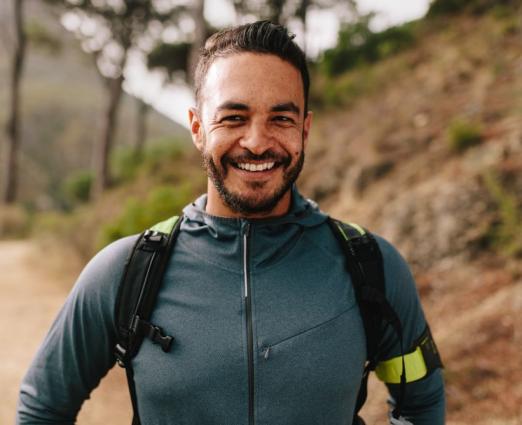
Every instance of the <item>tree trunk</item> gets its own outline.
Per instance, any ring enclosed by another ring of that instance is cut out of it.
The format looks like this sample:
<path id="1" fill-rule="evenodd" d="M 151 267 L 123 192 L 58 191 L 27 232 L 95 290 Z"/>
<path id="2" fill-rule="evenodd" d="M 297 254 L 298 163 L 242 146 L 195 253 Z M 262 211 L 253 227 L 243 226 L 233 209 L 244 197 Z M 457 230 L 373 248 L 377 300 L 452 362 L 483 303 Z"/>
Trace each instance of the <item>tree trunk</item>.
<path id="1" fill-rule="evenodd" d="M 283 24 L 282 20 L 283 16 L 283 11 L 286 1 L 284 0 L 269 0 L 268 3 L 269 11 L 268 20 L 276 24 Z"/>
<path id="2" fill-rule="evenodd" d="M 205 0 L 194 0 L 194 5 L 192 8 L 192 14 L 195 25 L 194 39 L 190 49 L 189 56 L 187 74 L 187 82 L 192 86 L 194 82 L 194 73 L 199 57 L 199 51 L 205 41 L 206 33 L 206 22 L 204 16 L 204 8 Z"/>
<path id="3" fill-rule="evenodd" d="M 24 61 L 26 45 L 26 38 L 23 26 L 23 0 L 14 0 L 14 25 L 15 39 L 12 62 L 11 73 L 9 116 L 6 125 L 6 139 L 5 152 L 4 175 L 2 187 L 2 202 L 7 204 L 12 203 L 16 200 L 18 180 L 18 155 L 20 140 L 20 86 Z"/>
<path id="4" fill-rule="evenodd" d="M 234 0 L 233 3 L 234 13 L 235 17 L 234 19 L 235 25 L 239 25 L 242 23 L 242 19 L 245 14 L 246 14 L 247 10 L 246 1 L 244 0 Z"/>
<path id="5" fill-rule="evenodd" d="M 107 87 L 108 101 L 101 137 L 95 145 L 94 156 L 94 165 L 95 177 L 91 191 L 91 197 L 95 199 L 99 197 L 109 186 L 111 182 L 109 166 L 109 160 L 113 142 L 117 126 L 118 110 L 122 94 L 123 74 L 118 77 L 108 79 Z"/>
<path id="6" fill-rule="evenodd" d="M 142 160 L 144 151 L 144 147 L 147 135 L 147 119 L 148 113 L 150 109 L 149 105 L 140 98 L 136 98 L 137 112 L 136 128 L 135 151 L 135 157 Z"/>
<path id="7" fill-rule="evenodd" d="M 303 33 L 303 51 L 307 57 L 307 20 L 308 10 L 311 4 L 311 0 L 301 0 L 296 15 L 301 21 Z"/>

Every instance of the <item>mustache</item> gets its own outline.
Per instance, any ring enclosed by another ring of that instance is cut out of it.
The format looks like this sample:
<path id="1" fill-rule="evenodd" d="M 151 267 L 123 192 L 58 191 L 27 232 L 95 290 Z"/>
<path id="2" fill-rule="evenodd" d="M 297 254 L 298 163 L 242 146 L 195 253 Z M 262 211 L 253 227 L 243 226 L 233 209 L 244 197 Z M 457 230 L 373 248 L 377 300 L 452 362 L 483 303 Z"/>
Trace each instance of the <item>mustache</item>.
<path id="1" fill-rule="evenodd" d="M 238 163 L 252 161 L 272 161 L 287 166 L 291 163 L 291 159 L 290 155 L 284 155 L 278 154 L 272 151 L 267 151 L 260 155 L 257 155 L 247 151 L 243 154 L 232 157 L 227 156 L 223 157 L 221 162 L 223 166 L 229 163 Z"/>

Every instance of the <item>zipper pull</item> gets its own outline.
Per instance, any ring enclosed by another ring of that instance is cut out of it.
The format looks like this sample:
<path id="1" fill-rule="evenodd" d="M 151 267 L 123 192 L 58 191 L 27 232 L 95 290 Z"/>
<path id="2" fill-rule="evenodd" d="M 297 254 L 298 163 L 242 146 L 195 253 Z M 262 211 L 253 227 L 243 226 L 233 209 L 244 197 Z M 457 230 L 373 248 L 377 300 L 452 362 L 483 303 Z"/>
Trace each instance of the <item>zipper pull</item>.
<path id="1" fill-rule="evenodd" d="M 243 229 L 243 233 L 244 237 L 248 237 L 250 233 L 250 224 L 251 223 L 247 222 L 244 227 Z"/>
<path id="2" fill-rule="evenodd" d="M 270 348 L 271 350 L 270 346 L 269 346 L 264 349 L 264 353 L 263 356 L 265 360 L 268 360 L 270 351 Z"/>

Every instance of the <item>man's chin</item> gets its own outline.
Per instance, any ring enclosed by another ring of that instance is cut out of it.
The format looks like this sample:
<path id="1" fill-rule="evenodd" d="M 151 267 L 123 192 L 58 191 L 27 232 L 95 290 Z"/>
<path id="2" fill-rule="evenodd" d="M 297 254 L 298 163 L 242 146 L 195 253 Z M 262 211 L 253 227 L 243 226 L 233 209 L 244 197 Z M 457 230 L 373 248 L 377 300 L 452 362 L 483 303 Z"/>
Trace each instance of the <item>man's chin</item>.
<path id="1" fill-rule="evenodd" d="M 250 195 L 245 195 L 245 192 L 240 194 L 227 191 L 221 193 L 221 197 L 228 207 L 238 213 L 246 216 L 255 215 L 269 215 L 279 204 L 288 190 L 276 193 L 270 193 L 265 195 L 258 193 L 254 193 Z"/>

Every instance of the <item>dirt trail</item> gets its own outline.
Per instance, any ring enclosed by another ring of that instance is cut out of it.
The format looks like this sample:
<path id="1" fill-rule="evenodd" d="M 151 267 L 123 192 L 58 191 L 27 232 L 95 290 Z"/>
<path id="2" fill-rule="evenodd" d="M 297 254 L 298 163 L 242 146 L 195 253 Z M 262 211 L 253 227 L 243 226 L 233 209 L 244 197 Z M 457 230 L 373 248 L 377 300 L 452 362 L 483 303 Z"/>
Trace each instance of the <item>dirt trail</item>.
<path id="1" fill-rule="evenodd" d="M 13 424 L 20 382 L 45 334 L 65 299 L 75 276 L 68 272 L 58 277 L 44 265 L 37 247 L 30 241 L 1 241 L 0 246 L 0 290 L 2 295 L 0 299 L 0 339 L 2 346 L 0 353 L 0 420 L 1 424 Z M 87 401 L 82 409 L 78 421 L 79 425 L 129 424 L 131 415 L 130 406 L 124 374 L 120 368 L 114 368 L 102 382 L 99 388 L 92 395 L 91 400 Z"/>

